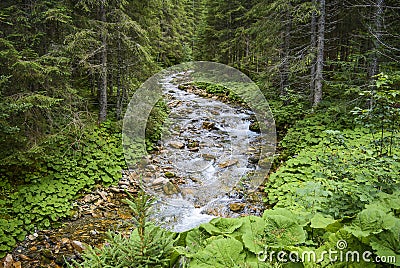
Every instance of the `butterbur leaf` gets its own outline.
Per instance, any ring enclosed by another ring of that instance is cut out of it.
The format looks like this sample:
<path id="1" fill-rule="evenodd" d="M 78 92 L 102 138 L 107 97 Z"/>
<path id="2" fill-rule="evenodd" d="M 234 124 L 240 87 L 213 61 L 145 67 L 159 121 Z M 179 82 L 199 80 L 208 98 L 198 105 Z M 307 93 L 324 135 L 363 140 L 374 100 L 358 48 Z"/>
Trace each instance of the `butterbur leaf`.
<path id="1" fill-rule="evenodd" d="M 243 224 L 239 230 L 243 233 L 242 238 L 245 247 L 254 254 L 258 254 L 259 252 L 264 250 L 266 244 L 266 239 L 264 233 L 265 221 L 261 218 L 253 216 L 250 216 L 243 219 Z"/>
<path id="2" fill-rule="evenodd" d="M 205 232 L 197 228 L 191 230 L 187 233 L 185 241 L 186 241 L 186 248 L 181 247 L 177 247 L 178 252 L 186 256 L 191 258 L 192 257 L 202 248 L 203 248 L 206 243 L 206 239 L 210 236 Z"/>
<path id="3" fill-rule="evenodd" d="M 375 250 L 376 254 L 381 257 L 380 259 L 392 264 L 395 264 L 396 266 L 400 266 L 400 220 L 397 219 L 394 227 L 389 230 L 385 230 L 377 235 L 373 236 L 370 243 L 371 247 Z"/>
<path id="4" fill-rule="evenodd" d="M 398 192 L 396 192 L 392 194 L 380 193 L 379 196 L 380 197 L 378 202 L 375 202 L 366 206 L 366 208 L 373 207 L 378 207 L 386 212 L 390 212 L 392 209 L 396 210 L 400 210 L 400 193 Z"/>
<path id="5" fill-rule="evenodd" d="M 274 213 L 264 214 L 264 219 L 256 218 L 258 217 L 249 218 L 249 220 L 244 222 L 243 229 L 245 229 L 244 233 L 242 237 L 244 245 L 253 253 L 257 254 L 264 249 L 267 244 L 269 247 L 282 248 L 289 246 L 304 243 L 306 239 L 306 234 L 302 227 L 295 219 L 287 217 L 290 214 L 284 214 L 288 211 L 282 210 L 280 211 L 285 211 L 282 216 L 278 213 Z"/>
<path id="6" fill-rule="evenodd" d="M 320 229 L 324 229 L 328 226 L 336 222 L 338 222 L 332 218 L 332 217 L 328 215 L 324 215 L 320 213 L 318 213 L 314 215 L 314 216 L 311 220 L 311 227 L 314 228 Z"/>
<path id="7" fill-rule="evenodd" d="M 245 255 L 243 251 L 242 243 L 237 240 L 233 238 L 221 238 L 213 241 L 203 249 L 196 254 L 190 264 L 190 267 L 215 268 L 240 267 L 239 265 L 244 263 Z"/>
<path id="8" fill-rule="evenodd" d="M 239 219 L 231 218 L 217 218 L 210 221 L 212 222 L 206 223 L 201 225 L 201 229 L 202 228 L 212 235 L 221 234 L 230 234 L 241 227 L 242 223 L 243 222 Z"/>
<path id="9" fill-rule="evenodd" d="M 287 218 L 295 220 L 299 225 L 303 226 L 307 225 L 309 221 L 308 221 L 303 217 L 302 217 L 298 214 L 296 214 L 289 210 L 285 208 L 275 208 L 272 210 L 266 210 L 263 214 L 263 218 L 265 219 L 271 216 L 278 215 L 283 216 Z"/>
<path id="10" fill-rule="evenodd" d="M 370 207 L 365 209 L 359 213 L 350 226 L 345 226 L 344 229 L 358 238 L 366 237 L 372 234 L 377 234 L 383 231 L 383 230 L 393 228 L 396 222 L 396 218 L 375 207 Z"/>
<path id="11" fill-rule="evenodd" d="M 265 219 L 266 225 L 265 231 L 268 237 L 269 243 L 272 246 L 282 247 L 297 244 L 304 243 L 306 239 L 306 234 L 302 227 L 295 220 L 279 215 L 272 215 L 274 216 L 269 216 Z"/>

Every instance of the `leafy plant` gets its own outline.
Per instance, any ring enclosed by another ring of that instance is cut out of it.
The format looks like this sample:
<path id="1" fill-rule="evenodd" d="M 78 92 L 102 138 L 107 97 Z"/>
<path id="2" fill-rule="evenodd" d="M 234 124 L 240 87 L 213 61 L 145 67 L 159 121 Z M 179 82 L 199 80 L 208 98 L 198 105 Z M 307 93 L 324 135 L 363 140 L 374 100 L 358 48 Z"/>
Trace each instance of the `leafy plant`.
<path id="1" fill-rule="evenodd" d="M 151 151 L 155 148 L 155 144 L 161 139 L 164 129 L 164 124 L 168 116 L 169 111 L 168 107 L 164 101 L 165 100 L 159 100 L 153 108 L 150 113 L 146 126 L 146 130 L 145 134 L 146 138 L 145 141 L 148 151 Z"/>
<path id="2" fill-rule="evenodd" d="M 26 155 L 27 159 L 22 162 L 16 160 L 3 163 L 0 168 L 9 171 L 0 179 L 4 182 L 16 181 L 17 185 L 6 183 L 0 194 L 0 202 L 2 206 L 0 213 L 0 234 L 4 234 L 6 238 L 0 240 L 0 258 L 15 245 L 16 240 L 22 241 L 26 234 L 36 229 L 48 228 L 53 224 L 70 215 L 71 203 L 80 193 L 91 189 L 97 184 L 111 185 L 120 179 L 122 170 L 125 164 L 121 144 L 121 135 L 117 132 L 118 128 L 109 122 L 105 122 L 101 127 L 90 128 L 83 132 L 79 140 L 68 143 L 64 140 L 59 140 L 52 143 L 47 155 L 43 152 L 36 152 L 31 155 Z M 35 161 L 30 162 L 29 158 L 40 154 Z M 16 168 L 18 172 L 8 172 Z M 19 176 L 17 180 L 14 176 Z"/>
<path id="3" fill-rule="evenodd" d="M 397 72 L 390 75 L 381 73 L 376 78 L 376 85 L 371 90 L 363 91 L 360 95 L 366 98 L 366 99 L 369 104 L 368 108 L 364 109 L 357 107 L 353 110 L 354 114 L 358 115 L 358 122 L 370 130 L 373 136 L 373 144 L 375 149 L 375 153 L 379 156 L 384 155 L 391 155 L 395 144 L 398 140 L 397 134 L 400 130 L 399 126 L 400 118 L 400 91 L 399 87 L 400 83 L 400 74 Z"/>
<path id="4" fill-rule="evenodd" d="M 115 267 L 170 267 L 172 262 L 171 257 L 173 249 L 175 234 L 169 232 L 146 221 L 147 217 L 154 199 L 148 195 L 144 191 L 140 191 L 138 196 L 134 198 L 130 196 L 133 200 L 126 199 L 125 202 L 129 205 L 132 210 L 135 229 L 129 235 L 125 236 L 121 234 L 108 232 L 108 236 L 107 243 L 101 248 L 94 248 L 90 247 L 84 251 L 82 256 L 83 262 L 78 264 L 75 260 L 72 264 L 68 264 L 68 267 L 88 267 L 92 268 Z"/>

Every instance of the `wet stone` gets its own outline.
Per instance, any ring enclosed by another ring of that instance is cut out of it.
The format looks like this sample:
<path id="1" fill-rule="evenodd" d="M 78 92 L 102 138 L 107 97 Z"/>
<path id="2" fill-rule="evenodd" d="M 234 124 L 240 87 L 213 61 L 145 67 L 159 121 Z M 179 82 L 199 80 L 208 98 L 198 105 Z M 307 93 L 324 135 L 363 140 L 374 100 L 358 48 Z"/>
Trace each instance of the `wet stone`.
<path id="1" fill-rule="evenodd" d="M 152 185 L 156 186 L 155 185 L 167 184 L 165 183 L 169 182 L 169 180 L 163 177 L 158 177 L 160 178 L 156 178 L 152 183 Z"/>
<path id="2" fill-rule="evenodd" d="M 171 195 L 178 194 L 180 191 L 179 187 L 178 187 L 172 183 L 171 182 L 167 182 L 167 183 L 163 185 L 163 190 L 166 195 Z"/>
<path id="3" fill-rule="evenodd" d="M 216 158 L 216 156 L 211 154 L 202 154 L 202 157 L 206 160 L 212 160 Z"/>
<path id="4" fill-rule="evenodd" d="M 212 130 L 217 129 L 215 123 L 213 122 L 206 121 L 202 123 L 202 127 L 203 129 Z"/>
<path id="5" fill-rule="evenodd" d="M 249 125 L 249 130 L 253 131 L 254 132 L 260 133 L 260 127 L 258 122 L 254 122 Z"/>
<path id="6" fill-rule="evenodd" d="M 53 257 L 53 256 L 52 252 L 48 249 L 45 249 L 41 251 L 41 255 L 48 259 L 52 259 Z"/>
<path id="7" fill-rule="evenodd" d="M 7 268 L 13 268 L 13 262 L 14 264 L 13 256 L 11 254 L 7 254 L 5 258 L 4 259 L 1 264 L 2 264 L 2 267 Z"/>
<path id="8" fill-rule="evenodd" d="M 239 212 L 243 210 L 246 205 L 243 203 L 232 203 L 228 205 L 230 206 L 229 207 L 231 211 L 235 212 Z"/>
<path id="9" fill-rule="evenodd" d="M 85 251 L 86 247 L 82 242 L 74 240 L 74 241 L 71 242 L 71 244 L 74 249 L 80 253 L 83 252 L 84 249 Z"/>
<path id="10" fill-rule="evenodd" d="M 183 149 L 185 147 L 184 143 L 176 141 L 171 141 L 169 144 L 170 147 L 177 149 Z"/>
<path id="11" fill-rule="evenodd" d="M 169 171 L 167 171 L 163 174 L 168 178 L 172 178 L 176 176 L 175 174 Z"/>
<path id="12" fill-rule="evenodd" d="M 249 163 L 253 164 L 257 164 L 259 160 L 259 158 L 257 157 L 249 157 L 248 159 Z"/>
<path id="13" fill-rule="evenodd" d="M 236 159 L 232 159 L 234 160 L 228 160 L 223 162 L 218 165 L 221 168 L 226 168 L 234 165 L 238 163 L 238 160 Z"/>

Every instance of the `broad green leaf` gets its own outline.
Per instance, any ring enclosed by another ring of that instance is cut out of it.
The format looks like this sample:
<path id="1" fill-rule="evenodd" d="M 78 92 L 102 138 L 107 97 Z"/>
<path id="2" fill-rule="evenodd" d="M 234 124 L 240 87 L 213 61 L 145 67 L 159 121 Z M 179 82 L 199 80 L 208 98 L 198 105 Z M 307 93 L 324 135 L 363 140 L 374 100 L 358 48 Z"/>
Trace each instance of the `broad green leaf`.
<path id="1" fill-rule="evenodd" d="M 385 230 L 377 235 L 373 236 L 370 243 L 371 247 L 375 250 L 377 255 L 381 257 L 382 260 L 387 260 L 386 262 L 400 266 L 400 220 L 397 219 L 394 227 L 389 230 Z M 395 259 L 389 259 L 393 257 Z"/>
<path id="2" fill-rule="evenodd" d="M 197 228 L 190 230 L 187 234 L 185 239 L 186 247 L 176 247 L 177 251 L 181 254 L 186 256 L 187 257 L 191 258 L 201 249 L 207 244 L 206 239 L 210 236 L 205 232 Z"/>
<path id="3" fill-rule="evenodd" d="M 258 254 L 259 252 L 264 250 L 265 246 L 265 242 L 264 232 L 265 222 L 261 217 L 250 216 L 243 219 L 243 224 L 239 230 L 243 233 L 242 238 L 243 242 L 246 248 L 253 253 Z"/>
<path id="4" fill-rule="evenodd" d="M 377 234 L 385 230 L 392 228 L 396 222 L 396 218 L 375 207 L 371 207 L 366 209 L 365 209 L 359 213 L 350 226 L 345 226 L 344 229 L 358 238 L 366 237 L 372 234 Z"/>
<path id="5" fill-rule="evenodd" d="M 223 234 L 230 234 L 241 227 L 242 223 L 241 219 L 233 218 L 217 218 L 215 219 L 214 219 L 208 223 L 202 224 L 201 227 L 202 228 L 212 235 Z"/>
<path id="6" fill-rule="evenodd" d="M 190 267 L 207 268 L 218 268 L 239 267 L 238 264 L 240 263 L 244 263 L 245 255 L 243 251 L 243 247 L 241 242 L 233 238 L 221 238 L 213 241 L 203 249 L 196 254 L 190 264 Z"/>
<path id="7" fill-rule="evenodd" d="M 314 215 L 314 216 L 311 220 L 311 227 L 314 228 L 320 229 L 324 229 L 328 226 L 336 222 L 338 222 L 332 218 L 332 217 L 328 215 L 324 215 L 320 213 L 318 213 Z"/>

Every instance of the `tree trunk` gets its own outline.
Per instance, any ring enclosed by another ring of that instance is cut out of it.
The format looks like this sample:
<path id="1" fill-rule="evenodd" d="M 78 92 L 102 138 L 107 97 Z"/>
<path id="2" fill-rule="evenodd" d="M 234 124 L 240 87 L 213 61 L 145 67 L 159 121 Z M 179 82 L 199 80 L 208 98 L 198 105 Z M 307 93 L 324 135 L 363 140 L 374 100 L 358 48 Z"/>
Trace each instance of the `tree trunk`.
<path id="1" fill-rule="evenodd" d="M 324 65 L 324 53 L 325 31 L 325 0 L 319 0 L 320 7 L 320 14 L 318 19 L 318 23 L 317 52 L 315 76 L 315 84 L 314 99 L 313 106 L 317 105 L 321 102 L 322 98 L 323 75 Z"/>
<path id="2" fill-rule="evenodd" d="M 369 76 L 373 81 L 373 77 L 379 73 L 379 68 L 378 55 L 377 50 L 378 52 L 380 40 L 382 36 L 381 32 L 382 28 L 382 19 L 384 0 L 376 0 L 376 8 L 375 12 L 374 17 L 373 37 L 373 50 L 370 69 L 370 72 Z"/>
<path id="3" fill-rule="evenodd" d="M 315 57 L 317 46 L 317 31 L 316 33 L 317 27 L 317 17 L 316 12 L 313 12 L 311 18 L 311 36 L 310 45 L 311 49 L 310 49 L 313 56 L 312 58 L 310 70 L 310 101 L 313 102 L 314 93 L 315 89 L 315 79 L 316 65 Z M 313 4 L 316 5 L 316 0 L 312 0 Z"/>
<path id="4" fill-rule="evenodd" d="M 291 38 L 292 19 L 290 7 L 286 12 L 286 17 L 284 22 L 285 24 L 285 30 L 284 32 L 282 49 L 283 51 L 283 57 L 281 65 L 281 72 L 280 91 L 282 96 L 287 96 L 287 89 L 288 89 L 290 85 L 289 81 L 290 65 L 290 46 Z M 285 104 L 288 104 L 288 100 L 285 100 Z"/>
<path id="5" fill-rule="evenodd" d="M 117 55 L 118 61 L 117 59 L 118 64 L 117 69 L 117 95 L 116 114 L 117 120 L 121 119 L 122 109 L 122 105 L 121 86 L 121 68 L 122 64 L 121 51 L 121 42 L 120 31 L 118 34 L 118 46 Z M 119 31 L 119 26 L 118 29 Z"/>
<path id="6" fill-rule="evenodd" d="M 102 0 L 100 10 L 101 22 L 105 25 L 102 25 L 101 33 L 102 45 L 103 48 L 101 54 L 101 69 L 100 73 L 99 94 L 99 115 L 98 122 L 101 123 L 105 121 L 107 116 L 107 31 L 105 23 L 106 23 L 106 19 L 105 0 Z"/>

